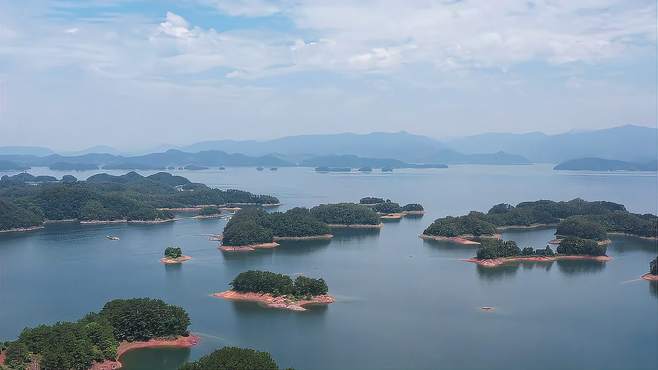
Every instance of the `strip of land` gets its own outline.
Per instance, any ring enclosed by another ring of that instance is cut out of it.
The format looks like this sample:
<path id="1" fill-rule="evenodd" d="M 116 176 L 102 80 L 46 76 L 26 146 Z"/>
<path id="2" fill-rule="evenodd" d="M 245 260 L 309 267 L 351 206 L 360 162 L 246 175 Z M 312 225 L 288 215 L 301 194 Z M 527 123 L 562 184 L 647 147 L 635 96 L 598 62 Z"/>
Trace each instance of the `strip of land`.
<path id="1" fill-rule="evenodd" d="M 335 298 L 327 294 L 314 296 L 310 298 L 297 299 L 286 296 L 274 296 L 270 294 L 266 294 L 247 292 L 244 293 L 231 290 L 212 294 L 213 297 L 221 298 L 234 301 L 242 301 L 255 302 L 271 308 L 285 309 L 295 311 L 305 311 L 308 309 L 304 306 L 330 304 L 335 302 Z"/>

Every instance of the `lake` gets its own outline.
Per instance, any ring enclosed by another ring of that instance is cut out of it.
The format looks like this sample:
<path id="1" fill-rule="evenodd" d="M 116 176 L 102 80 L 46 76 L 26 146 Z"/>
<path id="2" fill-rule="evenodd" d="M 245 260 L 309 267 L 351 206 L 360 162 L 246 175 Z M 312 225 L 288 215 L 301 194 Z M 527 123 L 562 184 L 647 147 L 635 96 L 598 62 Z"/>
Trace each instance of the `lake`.
<path id="1" fill-rule="evenodd" d="M 184 307 L 191 316 L 191 331 L 201 336 L 201 343 L 191 350 L 169 349 L 131 351 L 123 357 L 126 370 L 175 368 L 225 345 L 247 347 L 270 352 L 281 368 L 316 369 L 655 369 L 658 358 L 658 285 L 639 279 L 658 252 L 657 243 L 617 236 L 608 248 L 611 262 L 575 261 L 513 264 L 490 270 L 461 260 L 475 255 L 473 247 L 421 240 L 418 236 L 436 217 L 464 214 L 470 210 L 486 211 L 491 205 L 543 199 L 564 200 L 580 197 L 589 200 L 607 200 L 625 204 L 630 211 L 656 214 L 658 205 L 656 173 L 608 173 L 554 172 L 549 165 L 526 166 L 453 166 L 447 169 L 397 170 L 392 173 L 316 173 L 310 168 L 281 168 L 277 171 L 257 171 L 253 168 L 228 168 L 224 171 L 173 171 L 194 181 L 221 188 L 235 188 L 278 196 L 283 204 L 279 209 L 355 200 L 365 196 L 380 196 L 402 203 L 421 202 L 428 213 L 423 217 L 387 222 L 381 231 L 338 231 L 332 241 L 282 242 L 279 248 L 238 255 L 223 255 L 206 235 L 221 232 L 226 221 L 185 219 L 161 225 L 96 225 L 56 224 L 36 232 L 0 235 L 0 340 L 13 340 L 24 327 L 64 320 L 75 320 L 112 299 L 149 296 Z M 301 313 L 267 309 L 251 303 L 235 303 L 210 297 L 211 293 L 226 290 L 234 275 L 252 268 L 324 278 L 338 302 Z M 554 229 L 505 232 L 504 238 L 517 241 L 522 246 L 542 247 L 553 237 Z M 178 245 L 194 259 L 178 266 L 163 266 L 159 261 L 165 246 Z M 67 174 L 38 168 L 32 174 Z M 83 179 L 99 171 L 74 174 Z M 121 241 L 106 240 L 105 235 L 118 235 Z M 482 306 L 493 306 L 495 311 L 481 311 Z M 117 175 L 126 171 L 106 171 Z"/>

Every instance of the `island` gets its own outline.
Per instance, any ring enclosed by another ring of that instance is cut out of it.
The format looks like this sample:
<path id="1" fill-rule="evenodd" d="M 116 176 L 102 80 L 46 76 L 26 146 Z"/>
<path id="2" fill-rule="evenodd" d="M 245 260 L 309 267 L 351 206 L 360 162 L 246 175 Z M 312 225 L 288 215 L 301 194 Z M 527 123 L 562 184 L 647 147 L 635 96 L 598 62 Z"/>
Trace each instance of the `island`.
<path id="1" fill-rule="evenodd" d="M 121 366 L 120 359 L 124 353 L 139 348 L 166 347 L 178 347 L 185 348 L 197 345 L 199 338 L 189 334 L 188 327 L 190 323 L 189 317 L 183 308 L 167 304 L 159 299 L 138 298 L 134 299 L 118 299 L 106 303 L 100 312 L 89 313 L 77 322 L 58 322 L 52 325 L 41 325 L 37 327 L 24 329 L 16 340 L 8 343 L 4 352 L 4 364 L 12 369 L 35 368 L 58 369 L 115 369 Z"/>
<path id="2" fill-rule="evenodd" d="M 200 209 L 198 215 L 194 217 L 198 219 L 202 219 L 215 218 L 222 217 L 222 207 L 214 206 L 205 206 Z"/>
<path id="3" fill-rule="evenodd" d="M 325 223 L 330 227 L 335 228 L 374 228 L 378 229 L 384 226 L 380 221 L 379 216 L 374 210 L 367 206 L 359 204 L 349 203 L 338 203 L 336 204 L 321 204 L 310 209 L 310 214 L 317 219 Z"/>
<path id="4" fill-rule="evenodd" d="M 562 259 L 568 259 L 573 260 L 577 259 L 588 260 L 593 260 L 601 262 L 609 261 L 611 258 L 606 255 L 606 246 L 600 244 L 593 240 L 573 237 L 569 237 L 562 240 L 557 248 L 557 253 L 554 253 L 550 246 L 547 246 L 543 249 L 534 249 L 531 247 L 527 247 L 520 249 L 514 241 L 505 241 L 498 239 L 487 239 L 481 241 L 481 246 L 477 252 L 476 257 L 468 259 L 465 261 L 476 263 L 481 266 L 486 267 L 496 267 L 507 263 L 516 262 L 550 262 Z"/>
<path id="5" fill-rule="evenodd" d="M 316 173 L 317 172 L 351 172 L 353 168 L 347 167 L 332 167 L 324 166 L 320 166 L 315 168 Z"/>
<path id="6" fill-rule="evenodd" d="M 402 206 L 402 211 L 405 215 L 410 216 L 421 216 L 425 214 L 424 208 L 421 204 L 415 203 L 412 203 Z"/>
<path id="7" fill-rule="evenodd" d="M 569 160 L 561 163 L 555 166 L 553 170 L 565 170 L 588 171 L 658 171 L 658 160 L 653 160 L 645 162 L 632 162 L 589 157 L 591 158 L 582 158 Z"/>
<path id="8" fill-rule="evenodd" d="M 276 212 L 268 213 L 258 208 L 250 207 L 241 210 L 235 214 L 225 226 L 220 249 L 225 252 L 250 251 L 266 248 L 273 248 L 279 245 L 276 241 L 289 240 L 320 240 L 329 239 L 333 237 L 327 224 L 314 217 L 308 209 L 299 207 L 291 209 L 285 212 Z"/>
<path id="9" fill-rule="evenodd" d="M 268 352 L 263 352 L 245 348 L 233 347 L 224 347 L 202 357 L 196 361 L 187 363 L 180 368 L 180 370 L 249 370 L 279 370 L 278 364 L 276 363 Z"/>
<path id="10" fill-rule="evenodd" d="M 306 311 L 305 306 L 314 305 L 323 305 L 333 303 L 336 299 L 328 294 L 328 286 L 322 278 L 318 279 L 310 278 L 300 275 L 293 279 L 286 275 L 265 271 L 251 270 L 238 274 L 230 284 L 231 289 L 220 293 L 213 293 L 214 297 L 230 300 L 256 302 L 267 307 L 299 311 Z"/>
<path id="11" fill-rule="evenodd" d="M 187 261 L 193 258 L 182 254 L 182 251 L 180 247 L 167 247 L 164 252 L 164 257 L 160 261 L 165 264 L 178 264 Z"/>
<path id="12" fill-rule="evenodd" d="M 415 203 L 408 204 L 401 206 L 397 203 L 393 202 L 389 199 L 385 199 L 378 197 L 369 196 L 360 199 L 359 204 L 370 206 L 374 210 L 379 214 L 382 219 L 391 219 L 398 220 L 405 216 L 420 215 L 424 215 L 424 209 L 422 205 Z"/>
<path id="13" fill-rule="evenodd" d="M 642 277 L 644 280 L 653 281 L 658 281 L 658 257 L 657 257 L 650 261 L 649 267 L 649 272 L 643 275 Z"/>
<path id="14" fill-rule="evenodd" d="M 506 229 L 521 229 L 557 227 L 557 239 L 551 243 L 559 243 L 561 238 L 570 236 L 596 240 L 600 243 L 608 243 L 608 234 L 622 234 L 652 240 L 658 240 L 658 216 L 651 214 L 637 214 L 629 212 L 622 204 L 604 201 L 586 201 L 578 198 L 568 201 L 541 200 L 532 202 L 523 202 L 515 206 L 503 203 L 495 205 L 486 213 L 472 211 L 467 216 L 439 218 L 423 232 L 421 238 L 453 241 L 466 244 L 477 244 L 477 238 L 483 236 L 493 236 Z"/>
<path id="15" fill-rule="evenodd" d="M 197 165 L 193 164 L 189 164 L 185 166 L 182 168 L 185 170 L 195 171 L 204 170 L 210 169 L 208 167 L 204 166 Z"/>
<path id="16" fill-rule="evenodd" d="M 361 172 L 372 172 L 372 167 L 366 166 L 364 167 L 362 167 L 358 168 L 358 171 Z"/>
<path id="17" fill-rule="evenodd" d="M 72 176 L 64 176 L 61 180 L 48 176 L 33 176 L 29 174 L 20 174 L 13 176 L 3 176 L 0 181 L 0 231 L 26 231 L 41 227 L 48 221 L 74 220 L 86 224 L 127 222 L 132 223 L 157 223 L 175 220 L 172 210 L 181 209 L 196 209 L 203 205 L 224 205 L 242 203 L 264 206 L 279 203 L 277 198 L 266 195 L 258 195 L 238 190 L 223 190 L 211 188 L 199 183 L 193 183 L 183 177 L 161 172 L 145 177 L 134 172 L 130 172 L 124 175 L 116 176 L 105 174 L 92 175 L 85 181 L 78 181 Z"/>
<path id="18" fill-rule="evenodd" d="M 365 197 L 360 199 L 359 204 L 368 205 L 374 205 L 382 203 L 386 202 L 385 201 L 383 198 L 375 197 Z"/>

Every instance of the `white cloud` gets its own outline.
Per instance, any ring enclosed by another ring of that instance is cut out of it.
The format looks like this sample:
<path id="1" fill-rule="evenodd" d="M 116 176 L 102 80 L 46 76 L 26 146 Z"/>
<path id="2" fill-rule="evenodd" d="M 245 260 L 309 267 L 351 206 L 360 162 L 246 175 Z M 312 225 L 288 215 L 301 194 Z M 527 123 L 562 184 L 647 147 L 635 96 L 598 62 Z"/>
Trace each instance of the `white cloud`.
<path id="1" fill-rule="evenodd" d="M 272 15 L 280 12 L 283 10 L 283 6 L 279 3 L 275 1 L 261 0 L 202 0 L 206 3 L 216 8 L 223 13 L 232 16 L 257 17 L 263 17 Z"/>

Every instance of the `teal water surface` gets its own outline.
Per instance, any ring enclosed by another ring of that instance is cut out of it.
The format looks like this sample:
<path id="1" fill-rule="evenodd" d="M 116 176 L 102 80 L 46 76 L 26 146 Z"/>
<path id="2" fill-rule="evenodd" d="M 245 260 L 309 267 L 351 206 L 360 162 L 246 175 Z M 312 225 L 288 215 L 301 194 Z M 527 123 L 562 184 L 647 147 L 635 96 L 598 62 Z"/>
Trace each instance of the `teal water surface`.
<path id="1" fill-rule="evenodd" d="M 176 173 L 211 186 L 236 188 L 279 196 L 283 204 L 280 209 L 342 201 L 356 201 L 365 195 L 383 196 L 402 203 L 419 202 L 428 210 L 426 216 L 387 223 L 381 231 L 337 231 L 334 240 L 317 242 L 284 242 L 279 248 L 238 255 L 223 255 L 206 235 L 221 232 L 226 221 L 185 219 L 162 225 L 50 225 L 38 232 L 0 235 L 0 340 L 13 340 L 24 327 L 64 320 L 74 320 L 115 298 L 151 296 L 185 307 L 192 320 L 191 330 L 201 336 L 201 343 L 190 350 L 163 349 L 131 351 L 123 357 L 126 369 L 172 369 L 228 344 L 270 351 L 281 367 L 309 369 L 657 369 L 658 357 L 658 286 L 639 279 L 658 252 L 656 242 L 616 236 L 608 249 L 611 262 L 575 261 L 510 265 L 490 270 L 461 260 L 475 255 L 475 248 L 420 240 L 417 235 L 436 217 L 487 209 L 497 203 L 542 199 L 567 200 L 575 197 L 624 203 L 631 211 L 656 213 L 658 198 L 655 173 L 558 173 L 543 165 L 529 166 L 456 166 L 446 169 L 396 171 L 391 174 L 318 174 L 307 168 L 281 168 L 275 172 L 233 167 L 223 171 L 181 171 Z M 337 303 L 303 312 L 289 312 L 211 298 L 210 293 L 226 290 L 233 276 L 250 268 L 325 278 Z M 553 237 L 553 229 L 505 232 L 504 237 L 523 245 L 542 246 Z M 164 266 L 158 261 L 165 246 L 178 245 L 194 259 L 178 266 Z M 482 312 L 481 306 L 495 306 L 494 312 Z M 105 235 L 119 235 L 120 241 L 106 240 Z M 44 169 L 37 173 L 63 175 Z M 93 173 L 76 174 L 82 179 Z"/>

